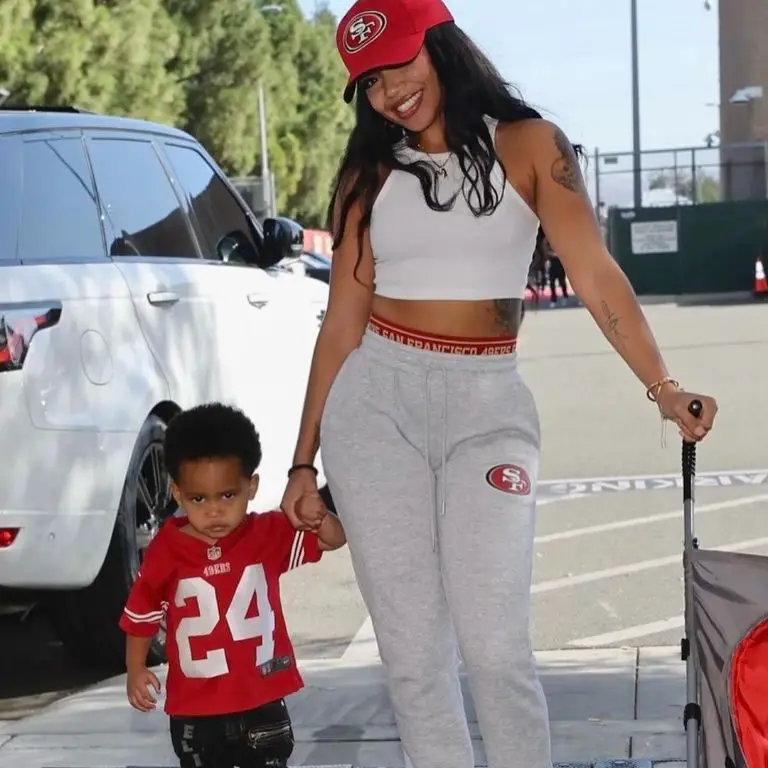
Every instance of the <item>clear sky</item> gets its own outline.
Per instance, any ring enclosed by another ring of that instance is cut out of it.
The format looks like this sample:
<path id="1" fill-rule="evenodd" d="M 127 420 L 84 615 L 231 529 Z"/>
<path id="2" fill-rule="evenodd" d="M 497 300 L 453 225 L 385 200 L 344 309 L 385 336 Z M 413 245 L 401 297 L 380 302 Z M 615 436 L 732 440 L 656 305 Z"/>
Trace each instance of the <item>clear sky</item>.
<path id="1" fill-rule="evenodd" d="M 457 22 L 492 58 L 505 77 L 519 87 L 526 99 L 560 125 L 574 142 L 584 144 L 591 152 L 597 147 L 606 153 L 632 150 L 630 0 L 447 0 Z M 717 0 L 710 0 L 711 10 L 705 10 L 705 0 L 638 0 L 641 104 L 641 136 L 643 149 L 703 146 L 705 135 L 718 129 L 718 110 L 719 90 Z M 340 17 L 348 9 L 351 0 L 330 0 L 330 8 Z M 315 0 L 299 0 L 306 11 L 313 9 Z"/>

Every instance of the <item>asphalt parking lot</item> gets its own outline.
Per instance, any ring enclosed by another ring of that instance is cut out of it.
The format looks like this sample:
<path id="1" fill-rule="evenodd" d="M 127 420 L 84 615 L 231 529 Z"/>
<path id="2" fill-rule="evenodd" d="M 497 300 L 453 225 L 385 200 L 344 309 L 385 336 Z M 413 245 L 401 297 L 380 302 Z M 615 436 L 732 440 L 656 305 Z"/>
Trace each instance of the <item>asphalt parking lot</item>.
<path id="1" fill-rule="evenodd" d="M 639 384 L 602 337 L 584 309 L 572 308 L 528 313 L 520 346 L 521 369 L 538 399 L 543 433 L 539 516 L 534 574 L 533 642 L 536 650 L 631 645 L 665 645 L 679 642 L 682 605 L 681 559 L 682 533 L 679 438 L 672 427 L 662 448 L 660 418 Z M 737 305 L 682 307 L 671 305 L 647 306 L 646 312 L 663 349 L 672 375 L 687 389 L 717 396 L 721 407 L 716 429 L 698 451 L 697 530 L 702 546 L 732 548 L 768 555 L 768 416 L 762 403 L 768 377 L 768 304 Z M 288 574 L 284 586 L 286 612 L 300 659 L 342 657 L 370 628 L 345 550 L 328 556 L 320 565 Z M 97 673 L 75 669 L 49 632 L 43 615 L 33 615 L 24 623 L 0 617 L 0 720 L 17 717 L 99 677 Z"/>

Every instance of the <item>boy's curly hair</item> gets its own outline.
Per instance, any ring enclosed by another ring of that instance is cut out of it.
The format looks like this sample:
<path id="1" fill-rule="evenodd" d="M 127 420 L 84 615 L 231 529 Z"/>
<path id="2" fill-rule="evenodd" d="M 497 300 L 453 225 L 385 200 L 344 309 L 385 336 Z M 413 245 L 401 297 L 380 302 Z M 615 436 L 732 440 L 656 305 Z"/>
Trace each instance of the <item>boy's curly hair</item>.
<path id="1" fill-rule="evenodd" d="M 244 475 L 250 478 L 261 463 L 262 451 L 258 433 L 252 421 L 240 410 L 221 403 L 215 402 L 197 406 L 176 415 L 169 423 L 164 440 L 164 459 L 166 468 L 173 480 L 178 481 L 181 465 L 187 461 L 217 458 L 239 458 Z"/>

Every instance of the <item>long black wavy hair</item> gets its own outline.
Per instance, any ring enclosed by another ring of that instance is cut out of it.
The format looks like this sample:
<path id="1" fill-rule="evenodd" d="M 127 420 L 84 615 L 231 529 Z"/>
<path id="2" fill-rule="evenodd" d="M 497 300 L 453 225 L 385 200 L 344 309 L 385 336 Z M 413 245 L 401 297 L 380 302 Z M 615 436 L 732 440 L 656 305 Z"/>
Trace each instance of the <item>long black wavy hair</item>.
<path id="1" fill-rule="evenodd" d="M 496 209 L 503 193 L 492 182 L 491 173 L 498 159 L 484 115 L 502 122 L 512 122 L 541 117 L 539 112 L 527 104 L 469 37 L 453 21 L 434 26 L 426 33 L 425 46 L 442 85 L 446 140 L 449 150 L 457 156 L 465 178 L 464 195 L 474 216 L 491 215 Z M 417 177 L 427 204 L 434 211 L 451 210 L 456 197 L 440 203 L 436 195 L 437 166 L 424 160 L 403 163 L 397 152 L 410 138 L 403 128 L 387 120 L 373 109 L 365 92 L 358 83 L 356 99 L 356 124 L 350 136 L 335 179 L 328 214 L 328 227 L 333 237 L 333 249 L 337 248 L 343 239 L 350 210 L 357 203 L 361 203 L 362 213 L 358 228 L 359 262 L 362 256 L 364 236 L 370 224 L 374 204 L 381 182 L 381 169 L 404 171 Z"/>

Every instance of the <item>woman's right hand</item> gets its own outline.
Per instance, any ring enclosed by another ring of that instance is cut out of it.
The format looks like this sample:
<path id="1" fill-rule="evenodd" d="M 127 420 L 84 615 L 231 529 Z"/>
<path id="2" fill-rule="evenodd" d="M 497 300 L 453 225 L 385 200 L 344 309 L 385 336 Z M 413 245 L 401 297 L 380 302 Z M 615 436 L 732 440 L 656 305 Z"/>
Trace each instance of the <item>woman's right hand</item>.
<path id="1" fill-rule="evenodd" d="M 298 516 L 297 505 L 300 498 L 306 494 L 318 494 L 318 489 L 316 475 L 311 469 L 297 469 L 289 478 L 281 503 L 281 508 L 288 518 L 295 529 L 300 530 L 309 530 L 310 526 L 303 522 Z"/>

